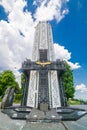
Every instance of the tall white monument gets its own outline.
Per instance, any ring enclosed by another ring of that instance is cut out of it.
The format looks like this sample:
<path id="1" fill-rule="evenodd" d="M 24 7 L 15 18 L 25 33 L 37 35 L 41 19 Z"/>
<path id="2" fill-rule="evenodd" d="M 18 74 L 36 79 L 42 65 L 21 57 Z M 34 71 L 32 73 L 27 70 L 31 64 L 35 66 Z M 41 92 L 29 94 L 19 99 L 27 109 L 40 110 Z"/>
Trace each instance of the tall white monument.
<path id="1" fill-rule="evenodd" d="M 39 107 L 41 103 L 47 103 L 49 108 L 54 108 L 61 107 L 61 99 L 65 100 L 62 98 L 60 98 L 61 94 L 61 92 L 60 87 L 61 87 L 59 82 L 60 78 L 58 73 L 60 73 L 60 69 L 59 71 L 55 69 L 50 69 L 50 66 L 54 61 L 56 65 L 56 62 L 54 50 L 53 39 L 52 34 L 52 30 L 51 25 L 47 22 L 43 21 L 38 23 L 35 29 L 35 33 L 33 49 L 32 56 L 32 67 L 35 62 L 37 66 L 41 66 L 41 68 L 34 70 L 36 69 L 31 70 L 27 80 L 26 87 L 27 85 L 27 91 L 24 98 L 26 98 L 26 106 L 34 107 L 37 108 Z M 28 67 L 23 67 L 23 70 L 26 70 L 27 68 Z M 49 69 L 46 68 L 47 65 Z M 64 93 L 61 95 L 64 96 Z M 28 74 L 28 69 L 27 72 Z"/>

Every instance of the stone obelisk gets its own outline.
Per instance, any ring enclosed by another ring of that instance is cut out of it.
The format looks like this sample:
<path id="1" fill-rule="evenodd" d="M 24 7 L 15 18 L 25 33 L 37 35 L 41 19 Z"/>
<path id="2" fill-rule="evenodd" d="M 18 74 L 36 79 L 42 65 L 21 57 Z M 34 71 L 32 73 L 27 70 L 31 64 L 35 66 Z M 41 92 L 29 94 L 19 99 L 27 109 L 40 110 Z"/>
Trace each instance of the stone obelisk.
<path id="1" fill-rule="evenodd" d="M 61 101 L 60 96 L 59 85 L 57 71 L 55 71 L 49 70 L 48 73 L 45 69 L 38 71 L 31 71 L 30 74 L 29 84 L 28 88 L 27 103 L 26 105 L 32 107 L 38 108 L 38 107 L 42 102 L 46 102 L 49 106 L 51 108 L 61 107 Z M 37 61 L 44 62 L 51 61 L 49 62 L 56 61 L 54 52 L 53 41 L 51 25 L 47 22 L 39 22 L 35 29 L 35 33 L 33 49 L 32 57 L 32 61 Z"/>

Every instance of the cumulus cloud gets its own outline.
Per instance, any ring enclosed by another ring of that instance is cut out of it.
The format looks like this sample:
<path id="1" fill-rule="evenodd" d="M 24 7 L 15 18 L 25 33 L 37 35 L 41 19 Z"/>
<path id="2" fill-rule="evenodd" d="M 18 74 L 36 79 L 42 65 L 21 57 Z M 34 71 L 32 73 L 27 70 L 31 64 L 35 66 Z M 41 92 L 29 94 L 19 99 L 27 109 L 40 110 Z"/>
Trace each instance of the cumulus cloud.
<path id="1" fill-rule="evenodd" d="M 67 49 L 66 50 L 64 46 L 60 46 L 59 44 L 55 43 L 54 46 L 55 53 L 56 59 L 66 60 L 66 61 L 70 59 L 71 58 L 71 54 Z"/>
<path id="2" fill-rule="evenodd" d="M 36 9 L 36 11 L 34 15 L 35 18 L 40 21 L 45 20 L 50 20 L 48 21 L 55 19 L 57 20 L 58 23 L 63 17 L 64 19 L 65 14 L 67 14 L 69 12 L 67 8 L 66 8 L 62 10 L 63 4 L 64 4 L 69 1 L 65 0 L 64 1 L 62 0 L 44 0 L 40 2 L 40 1 L 35 0 L 33 4 L 36 5 L 38 5 L 38 2 L 40 6 Z"/>
<path id="3" fill-rule="evenodd" d="M 32 50 L 33 41 L 34 33 L 34 24 L 33 19 L 31 13 L 32 12 L 25 11 L 27 12 L 23 12 L 23 8 L 26 6 L 26 2 L 23 0 L 18 0 L 20 1 L 12 0 L 13 1 L 6 0 L 8 1 L 2 0 L 4 1 L 0 1 L 0 5 L 2 5 L 7 13 L 8 13 L 8 21 L 1 20 L 0 23 L 0 70 L 11 69 L 15 74 L 18 80 L 19 80 L 20 75 L 17 70 L 20 68 L 21 68 L 21 64 L 24 60 L 26 57 L 31 58 Z"/>
<path id="4" fill-rule="evenodd" d="M 79 64 L 80 63 L 73 63 L 69 61 L 71 58 L 71 52 L 70 52 L 66 49 L 65 48 L 65 47 L 55 43 L 54 46 L 55 53 L 56 59 L 59 59 L 67 61 L 67 62 L 70 66 L 72 70 L 77 69 L 81 67 Z"/>
<path id="5" fill-rule="evenodd" d="M 66 62 L 68 63 L 72 70 L 78 69 L 82 66 L 78 63 L 79 62 L 73 63 L 69 61 Z"/>
<path id="6" fill-rule="evenodd" d="M 85 84 L 81 83 L 82 84 L 76 85 L 75 90 L 76 90 L 75 94 L 75 98 L 78 99 L 80 99 L 87 100 L 87 86 Z"/>
<path id="7" fill-rule="evenodd" d="M 14 10 L 15 7 L 17 10 L 21 10 L 21 12 L 26 5 L 26 1 L 22 0 L 17 0 L 19 1 L 15 0 L 10 0 L 12 1 L 8 0 L 1 0 L 0 3 L 0 5 L 2 5 L 7 13 L 12 12 L 10 11 Z"/>
<path id="8" fill-rule="evenodd" d="M 83 84 L 76 85 L 75 89 L 76 91 L 85 92 L 86 91 L 87 93 L 87 86 L 86 85 L 82 83 Z"/>

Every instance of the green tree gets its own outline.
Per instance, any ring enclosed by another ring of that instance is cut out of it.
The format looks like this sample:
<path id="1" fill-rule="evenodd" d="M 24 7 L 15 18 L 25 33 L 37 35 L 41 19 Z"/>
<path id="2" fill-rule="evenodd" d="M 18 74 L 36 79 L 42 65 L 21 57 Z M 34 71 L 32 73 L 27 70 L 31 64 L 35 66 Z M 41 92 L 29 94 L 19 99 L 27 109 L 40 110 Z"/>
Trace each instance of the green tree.
<path id="1" fill-rule="evenodd" d="M 0 96 L 3 96 L 5 92 L 5 90 L 6 90 L 8 86 L 14 87 L 16 89 L 14 90 L 19 90 L 19 86 L 12 71 L 8 70 L 4 71 L 0 74 Z"/>
<path id="2" fill-rule="evenodd" d="M 67 99 L 75 97 L 74 96 L 75 88 L 74 87 L 73 76 L 73 72 L 68 64 L 65 62 L 66 68 L 66 70 L 62 77 L 63 78 L 63 82 L 65 89 L 65 91 Z"/>

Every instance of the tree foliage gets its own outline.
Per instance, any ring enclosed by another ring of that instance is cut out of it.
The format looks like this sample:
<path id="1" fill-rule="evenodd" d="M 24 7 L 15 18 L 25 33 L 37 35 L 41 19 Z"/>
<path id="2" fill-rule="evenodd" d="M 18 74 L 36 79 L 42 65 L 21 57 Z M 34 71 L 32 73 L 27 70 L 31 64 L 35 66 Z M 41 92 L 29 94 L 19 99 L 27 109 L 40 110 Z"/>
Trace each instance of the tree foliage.
<path id="1" fill-rule="evenodd" d="M 68 64 L 65 62 L 66 68 L 65 74 L 64 72 L 62 79 L 63 77 L 63 82 L 65 89 L 65 91 L 67 99 L 75 97 L 74 96 L 75 88 L 74 87 L 73 76 L 73 72 Z"/>
<path id="2" fill-rule="evenodd" d="M 12 71 L 8 70 L 5 70 L 7 71 L 2 71 L 4 72 L 0 73 L 0 96 L 3 96 L 5 92 L 5 90 L 6 90 L 8 86 L 14 87 L 16 89 L 14 90 L 19 90 L 19 86 Z"/>

